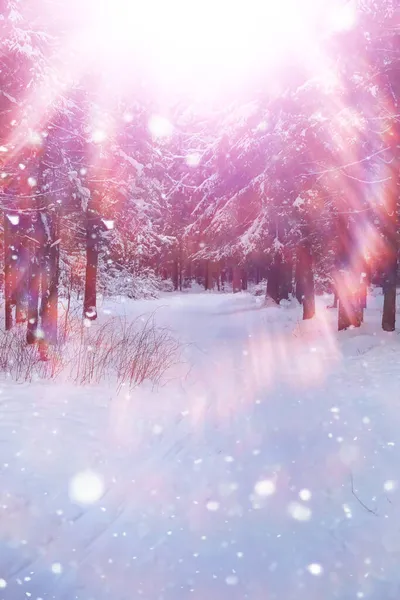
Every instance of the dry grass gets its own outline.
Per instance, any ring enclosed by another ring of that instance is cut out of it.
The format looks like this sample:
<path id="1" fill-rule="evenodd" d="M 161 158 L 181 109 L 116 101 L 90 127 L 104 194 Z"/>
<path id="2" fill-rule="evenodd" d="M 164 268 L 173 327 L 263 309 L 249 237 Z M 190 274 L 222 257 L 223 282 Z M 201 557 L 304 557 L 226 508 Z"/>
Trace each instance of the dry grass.
<path id="1" fill-rule="evenodd" d="M 25 326 L 19 326 L 8 332 L 0 331 L 0 370 L 17 382 L 29 382 L 41 379 L 62 379 L 81 385 L 109 382 L 113 383 L 119 388 L 123 385 L 134 387 L 147 380 L 156 385 L 161 383 L 167 372 L 180 361 L 181 345 L 169 329 L 156 326 L 154 315 L 139 317 L 132 321 L 124 317 L 109 317 L 106 321 L 83 323 L 79 311 L 68 311 L 59 318 L 59 340 L 58 345 L 50 349 L 48 362 L 41 361 L 37 347 L 27 346 L 25 340 L 26 330 Z"/>

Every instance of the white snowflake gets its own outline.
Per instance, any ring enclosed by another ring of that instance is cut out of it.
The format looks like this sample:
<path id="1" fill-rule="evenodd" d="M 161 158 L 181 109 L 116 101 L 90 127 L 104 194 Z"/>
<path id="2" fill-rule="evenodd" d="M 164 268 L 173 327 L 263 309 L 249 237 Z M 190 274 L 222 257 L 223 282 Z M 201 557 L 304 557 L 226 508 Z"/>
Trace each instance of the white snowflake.
<path id="1" fill-rule="evenodd" d="M 72 501 L 83 505 L 96 503 L 100 499 L 104 492 L 104 484 L 102 478 L 96 473 L 90 470 L 78 472 L 71 480 L 69 486 L 69 496 Z"/>
<path id="2" fill-rule="evenodd" d="M 289 503 L 288 512 L 292 518 L 298 521 L 307 521 L 311 519 L 312 513 L 311 509 L 309 507 L 296 502 Z"/>
<path id="3" fill-rule="evenodd" d="M 315 576 L 317 576 L 322 575 L 323 571 L 323 570 L 322 566 L 318 563 L 312 563 L 307 566 L 307 571 L 308 569 L 309 573 Z"/>
<path id="4" fill-rule="evenodd" d="M 263 497 L 267 497 L 272 495 L 275 493 L 276 489 L 275 483 L 271 480 L 259 480 L 255 485 L 254 490 L 256 494 Z"/>
<path id="5" fill-rule="evenodd" d="M 61 563 L 57 562 L 55 563 L 53 563 L 51 567 L 51 571 L 55 574 L 61 574 L 63 570 Z"/>

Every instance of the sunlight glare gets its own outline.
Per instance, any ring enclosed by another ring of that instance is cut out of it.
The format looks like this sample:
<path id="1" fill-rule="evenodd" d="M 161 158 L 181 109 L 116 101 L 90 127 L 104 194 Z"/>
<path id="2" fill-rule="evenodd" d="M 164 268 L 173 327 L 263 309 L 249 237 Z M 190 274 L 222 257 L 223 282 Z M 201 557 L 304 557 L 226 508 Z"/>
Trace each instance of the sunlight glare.
<path id="1" fill-rule="evenodd" d="M 80 44 L 85 44 L 96 60 L 108 61 L 115 71 L 131 71 L 139 63 L 147 68 L 155 67 L 160 75 L 177 75 L 176 71 L 187 78 L 194 78 L 196 69 L 200 69 L 205 77 L 217 72 L 224 77 L 228 75 L 237 76 L 237 70 L 275 64 L 285 55 L 297 56 L 306 52 L 312 42 L 319 34 L 316 23 L 321 10 L 317 0 L 282 0 L 278 2 L 271 0 L 244 0 L 233 3 L 228 0 L 205 0 L 201 3 L 184 0 L 150 0 L 143 2 L 131 0 L 86 0 L 86 10 L 83 17 L 85 31 Z M 114 67 L 116 55 L 119 59 L 118 68 Z"/>
<path id="2" fill-rule="evenodd" d="M 336 9 L 332 10 L 331 19 L 331 26 L 333 30 L 338 32 L 351 30 L 355 26 L 356 22 L 357 15 L 356 8 L 354 0 L 347 0 L 344 4 L 339 7 L 336 7 Z"/>
<path id="3" fill-rule="evenodd" d="M 149 119 L 148 126 L 149 130 L 153 137 L 158 138 L 166 138 L 171 136 L 173 132 L 173 126 L 171 122 L 163 116 L 158 115 L 154 115 Z"/>
<path id="4" fill-rule="evenodd" d="M 92 134 L 91 140 L 92 138 L 93 143 L 98 144 L 102 143 L 103 142 L 107 139 L 107 137 L 106 133 L 102 130 L 95 130 Z"/>

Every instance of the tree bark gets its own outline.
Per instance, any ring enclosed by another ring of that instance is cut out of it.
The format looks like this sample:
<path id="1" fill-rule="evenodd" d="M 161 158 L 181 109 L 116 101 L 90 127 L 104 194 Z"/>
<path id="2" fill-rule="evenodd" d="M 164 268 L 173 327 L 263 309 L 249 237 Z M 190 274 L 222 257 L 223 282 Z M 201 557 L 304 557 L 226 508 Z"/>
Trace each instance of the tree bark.
<path id="1" fill-rule="evenodd" d="M 178 259 L 176 258 L 174 258 L 173 263 L 173 281 L 174 289 L 176 292 L 179 288 L 179 270 Z"/>
<path id="2" fill-rule="evenodd" d="M 310 248 L 306 247 L 304 254 L 304 285 L 303 308 L 303 320 L 312 319 L 315 315 L 315 289 L 314 285 L 313 262 Z"/>
<path id="3" fill-rule="evenodd" d="M 337 291 L 335 286 L 334 292 L 334 296 L 333 303 L 332 307 L 334 308 L 338 308 L 338 296 Z"/>
<path id="4" fill-rule="evenodd" d="M 287 257 L 285 261 L 283 262 L 282 267 L 282 283 L 281 287 L 280 298 L 283 299 L 289 300 L 290 295 L 292 294 L 293 284 L 292 278 L 293 274 L 293 262 L 291 257 Z"/>
<path id="5" fill-rule="evenodd" d="M 42 326 L 44 334 L 44 338 L 47 344 L 55 345 L 57 342 L 58 316 L 58 300 L 59 268 L 59 256 L 58 231 L 58 223 L 54 223 L 53 234 L 45 246 L 42 271 L 42 289 L 41 308 Z M 58 216 L 55 216 L 56 221 Z"/>
<path id="6" fill-rule="evenodd" d="M 272 262 L 269 268 L 267 282 L 266 297 L 272 299 L 278 305 L 281 299 L 280 294 L 281 290 L 282 268 L 282 257 L 278 252 L 274 257 Z"/>
<path id="7" fill-rule="evenodd" d="M 241 275 L 239 267 L 235 266 L 234 268 L 233 266 L 232 277 L 232 283 L 233 293 L 237 293 L 241 291 Z"/>
<path id="8" fill-rule="evenodd" d="M 351 321 L 348 310 L 345 303 L 341 298 L 338 303 L 338 331 L 340 331 L 348 329 L 351 325 Z"/>
<path id="9" fill-rule="evenodd" d="M 205 262 L 205 290 L 207 291 L 212 289 L 212 280 L 211 263 L 208 259 Z"/>
<path id="10" fill-rule="evenodd" d="M 248 289 L 248 280 L 247 273 L 245 268 L 243 268 L 241 274 L 241 288 L 244 292 L 245 291 Z"/>
<path id="11" fill-rule="evenodd" d="M 11 235 L 11 224 L 7 215 L 4 211 L 4 287 L 5 309 L 5 327 L 6 331 L 11 330 L 13 325 L 12 302 L 13 289 L 12 288 L 12 253 L 11 248 L 12 244 Z"/>
<path id="12" fill-rule="evenodd" d="M 179 243 L 178 267 L 178 286 L 180 291 L 182 291 L 183 287 L 183 247 L 182 240 L 180 240 Z"/>
<path id="13" fill-rule="evenodd" d="M 98 245 L 99 228 L 96 227 L 95 214 L 88 216 L 87 224 L 86 247 L 86 270 L 85 281 L 84 304 L 84 318 L 91 320 L 97 319 L 97 283 L 98 261 L 99 252 Z M 89 209 L 88 212 L 94 212 Z"/>
<path id="14" fill-rule="evenodd" d="M 27 280 L 28 258 L 26 250 L 21 243 L 18 252 L 18 262 L 17 285 L 15 301 L 16 305 L 15 310 L 15 319 L 17 324 L 25 323 L 27 319 Z"/>
<path id="15" fill-rule="evenodd" d="M 391 332 L 395 330 L 396 314 L 396 294 L 398 261 L 397 218 L 399 188 L 400 182 L 400 174 L 398 161 L 394 160 L 395 164 L 392 168 L 392 177 L 390 183 L 390 188 L 385 196 L 385 208 L 383 216 L 383 230 L 386 244 L 385 245 L 383 283 L 384 301 L 382 319 L 382 328 L 384 331 Z M 393 151 L 397 153 L 397 147 Z"/>
<path id="16" fill-rule="evenodd" d="M 353 272 L 349 269 L 342 269 L 337 275 L 339 295 L 338 324 L 338 330 L 341 331 L 346 329 L 351 326 L 356 327 L 360 327 L 363 320 L 363 311 L 361 302 L 359 274 Z"/>
<path id="17" fill-rule="evenodd" d="M 223 268 L 221 268 L 220 271 L 220 280 L 221 290 L 224 291 L 226 280 L 226 270 Z"/>
<path id="18" fill-rule="evenodd" d="M 29 261 L 29 258 L 26 246 L 26 215 L 19 215 L 19 219 L 16 228 L 16 232 L 14 246 L 16 250 L 16 271 L 14 280 L 15 284 L 14 303 L 15 301 L 15 320 L 17 324 L 26 322 L 27 318 L 27 273 Z"/>
<path id="19" fill-rule="evenodd" d="M 384 300 L 382 320 L 382 329 L 387 332 L 391 332 L 395 330 L 396 314 L 396 294 L 397 272 L 397 254 L 394 248 L 392 250 L 392 256 L 387 260 L 383 286 Z"/>
<path id="20" fill-rule="evenodd" d="M 313 260 L 310 245 L 310 243 L 306 241 L 299 245 L 297 250 L 296 271 L 296 296 L 299 302 L 303 303 L 303 320 L 307 320 L 313 318 L 315 315 L 315 293 L 313 267 Z"/>
<path id="21" fill-rule="evenodd" d="M 31 345 L 37 342 L 38 338 L 38 328 L 39 312 L 38 308 L 39 302 L 40 278 L 40 266 L 39 262 L 40 260 L 39 253 L 37 248 L 33 248 L 30 258 L 28 272 L 28 308 L 27 315 L 28 319 L 27 326 L 27 343 Z"/>

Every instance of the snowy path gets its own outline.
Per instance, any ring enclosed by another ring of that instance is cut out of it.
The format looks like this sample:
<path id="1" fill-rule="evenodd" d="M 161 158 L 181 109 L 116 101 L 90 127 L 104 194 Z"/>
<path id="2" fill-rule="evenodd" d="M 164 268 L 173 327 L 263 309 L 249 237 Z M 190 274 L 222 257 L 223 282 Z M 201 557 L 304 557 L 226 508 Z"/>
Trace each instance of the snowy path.
<path id="1" fill-rule="evenodd" d="M 156 392 L 144 388 L 116 397 L 106 387 L 81 389 L 52 384 L 19 385 L 3 383 L 0 400 L 0 599 L 114 600 L 183 600 L 187 598 L 217 600 L 318 600 L 362 598 L 381 600 L 400 598 L 400 489 L 396 486 L 400 476 L 400 346 L 398 336 L 379 333 L 379 308 L 370 309 L 361 332 L 334 333 L 333 314 L 322 305 L 317 320 L 300 324 L 298 308 L 260 309 L 251 295 L 172 295 L 156 302 L 115 305 L 112 310 L 138 314 L 158 307 L 157 322 L 167 324 L 189 343 L 185 354 L 192 367 L 184 379 L 174 380 Z M 90 469 L 104 485 L 104 495 L 91 505 L 79 506 L 68 497 L 74 476 Z"/>

